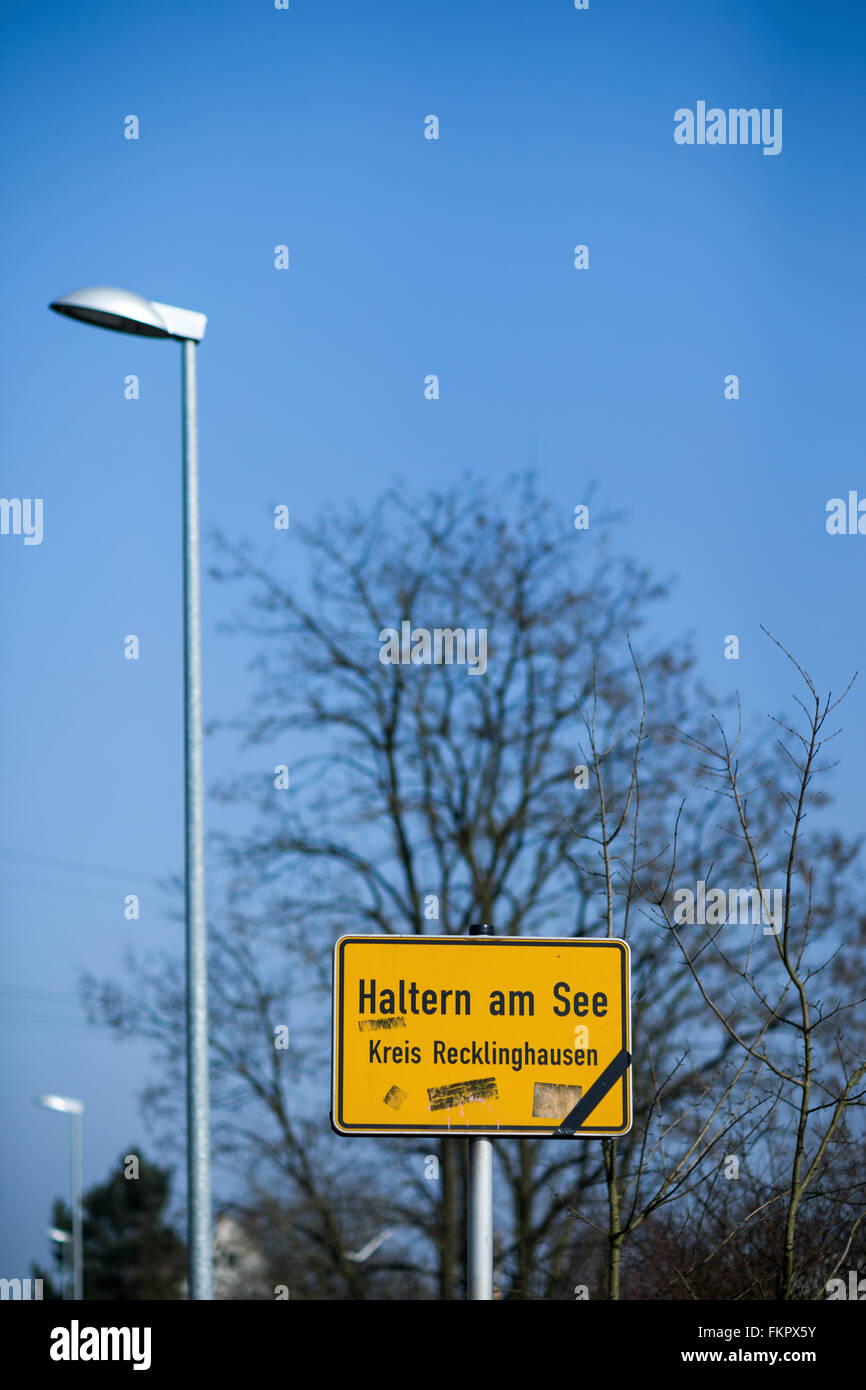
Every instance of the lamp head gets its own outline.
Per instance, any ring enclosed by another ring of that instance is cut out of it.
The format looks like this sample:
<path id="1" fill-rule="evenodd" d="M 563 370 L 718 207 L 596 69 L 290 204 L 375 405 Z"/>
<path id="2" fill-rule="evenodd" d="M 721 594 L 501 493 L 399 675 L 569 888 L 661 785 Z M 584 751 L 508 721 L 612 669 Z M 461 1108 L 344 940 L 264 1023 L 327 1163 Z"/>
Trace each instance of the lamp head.
<path id="1" fill-rule="evenodd" d="M 76 1099 L 54 1095 L 45 1095 L 37 1098 L 37 1103 L 45 1108 L 75 1115 L 82 1115 L 84 1108 L 83 1103 Z"/>
<path id="2" fill-rule="evenodd" d="M 200 341 L 204 335 L 207 320 L 205 315 L 153 301 L 149 301 L 137 294 L 120 288 L 100 286 L 81 289 L 56 299 L 48 306 L 59 314 L 115 331 L 147 337 Z"/>

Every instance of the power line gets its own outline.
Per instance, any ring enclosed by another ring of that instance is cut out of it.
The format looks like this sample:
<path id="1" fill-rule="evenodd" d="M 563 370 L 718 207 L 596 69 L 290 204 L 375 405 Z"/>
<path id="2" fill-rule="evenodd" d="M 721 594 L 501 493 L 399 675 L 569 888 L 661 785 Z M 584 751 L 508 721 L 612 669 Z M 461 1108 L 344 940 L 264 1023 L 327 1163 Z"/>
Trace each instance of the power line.
<path id="1" fill-rule="evenodd" d="M 85 1019 L 60 1018 L 55 1016 L 49 1016 L 18 1014 L 12 1014 L 0 1012 L 0 1025 L 6 1023 L 32 1025 L 42 1028 L 58 1026 L 62 1027 L 87 1028 L 91 1026 Z"/>
<path id="2" fill-rule="evenodd" d="M 62 886 L 39 882 L 29 881 L 25 883 L 2 879 L 0 882 L 5 889 L 20 892 L 34 891 L 43 892 L 66 897 L 71 896 L 78 897 L 101 903 L 117 903 L 119 898 L 93 893 L 84 888 L 73 886 Z"/>
<path id="3" fill-rule="evenodd" d="M 166 876 L 160 877 L 143 873 L 139 870 L 120 869 L 88 864 L 81 861 L 70 861 L 8 850 L 0 849 L 0 859 L 30 864 L 35 866 L 60 869 L 65 871 L 87 873 L 98 876 L 123 878 L 128 880 L 144 881 L 164 886 Z"/>
<path id="4" fill-rule="evenodd" d="M 77 1001 L 74 995 L 59 994 L 54 992 L 35 989 L 26 986 L 13 985 L 0 988 L 0 996 L 9 995 L 16 997 L 20 995 L 28 995 L 43 1002 L 54 1003 L 65 1003 L 77 1005 Z"/>

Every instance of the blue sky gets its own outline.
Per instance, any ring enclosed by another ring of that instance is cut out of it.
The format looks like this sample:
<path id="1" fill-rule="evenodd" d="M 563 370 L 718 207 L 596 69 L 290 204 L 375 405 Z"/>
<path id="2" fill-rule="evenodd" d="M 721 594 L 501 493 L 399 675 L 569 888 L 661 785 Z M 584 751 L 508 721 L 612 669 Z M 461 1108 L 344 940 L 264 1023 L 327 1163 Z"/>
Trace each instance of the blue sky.
<path id="1" fill-rule="evenodd" d="M 182 865 L 179 406 L 179 347 L 101 332 L 49 314 L 48 301 L 79 286 L 114 283 L 209 315 L 199 359 L 203 523 L 276 552 L 294 539 L 272 530 L 273 505 L 290 505 L 293 527 L 331 507 L 367 502 L 396 479 L 410 492 L 475 471 L 493 482 L 532 464 L 567 526 L 593 479 L 599 506 L 624 510 L 611 542 L 678 584 L 657 623 L 666 639 L 692 632 L 703 678 L 721 695 L 739 687 L 752 718 L 786 707 L 793 680 L 760 624 L 791 647 L 822 689 L 840 690 L 861 663 L 864 537 L 826 535 L 826 501 L 866 487 L 863 453 L 863 13 L 850 3 L 601 3 L 577 12 L 569 0 L 293 4 L 280 12 L 267 0 L 125 6 L 51 1 L 3 5 L 2 160 L 6 209 L 0 496 L 45 499 L 42 544 L 0 534 L 2 648 L 0 786 L 2 1108 L 0 1273 L 13 1278 L 47 1255 L 44 1233 L 53 1196 L 67 1193 L 67 1122 L 34 1107 L 33 1095 L 60 1090 L 85 1100 L 85 1184 L 103 1180 L 119 1153 L 145 1133 L 135 1097 L 149 1075 L 146 1051 L 85 1030 L 75 995 L 80 972 L 118 973 L 126 945 L 180 946 L 156 883 Z M 697 104 L 783 109 L 783 151 L 674 144 L 674 111 Z M 237 596 L 204 582 L 205 717 L 228 717 L 246 708 L 250 687 L 241 645 L 218 632 Z M 835 817 L 851 835 L 863 832 L 864 683 L 843 707 Z M 224 737 L 205 748 L 209 782 L 240 766 L 236 746 Z M 124 921 L 122 898 L 140 892 L 141 920 Z M 125 634 L 140 636 L 141 661 L 123 660 Z M 723 660 L 723 639 L 740 635 L 740 661 Z M 589 270 L 574 270 L 574 245 L 589 246 Z M 123 398 L 126 375 L 140 376 L 140 399 Z M 274 269 L 274 247 L 289 246 L 290 269 Z M 428 373 L 440 377 L 439 400 L 423 397 Z M 724 399 L 727 374 L 739 376 L 740 399 Z M 123 138 L 127 115 L 139 116 L 140 139 Z M 439 140 L 423 138 L 427 115 L 439 116 Z"/>

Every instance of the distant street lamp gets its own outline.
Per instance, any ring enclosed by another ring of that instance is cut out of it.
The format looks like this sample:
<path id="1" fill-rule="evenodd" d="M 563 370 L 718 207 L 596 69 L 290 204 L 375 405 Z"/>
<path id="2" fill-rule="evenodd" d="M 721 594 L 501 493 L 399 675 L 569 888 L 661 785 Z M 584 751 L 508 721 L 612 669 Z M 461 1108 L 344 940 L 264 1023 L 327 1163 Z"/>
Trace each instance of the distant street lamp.
<path id="1" fill-rule="evenodd" d="M 61 1299 L 66 1299 L 66 1262 L 65 1257 L 66 1245 L 72 1241 L 72 1234 L 57 1227 L 48 1228 L 49 1239 L 61 1246 Z"/>
<path id="2" fill-rule="evenodd" d="M 36 1100 L 41 1107 L 71 1115 L 71 1141 L 73 1220 L 73 1299 L 81 1301 L 83 1294 L 82 1215 L 82 1125 L 83 1103 L 75 1099 L 54 1095 L 43 1095 Z M 69 1234 L 63 1233 L 67 1241 Z"/>
<path id="3" fill-rule="evenodd" d="M 388 1228 L 379 1233 L 376 1237 L 372 1238 L 362 1249 L 356 1252 L 346 1252 L 346 1259 L 356 1262 L 363 1262 L 369 1258 L 384 1242 L 396 1233 L 393 1228 Z"/>
<path id="4" fill-rule="evenodd" d="M 213 1296 L 210 1167 L 203 776 L 198 466 L 195 346 L 203 337 L 207 320 L 203 314 L 148 300 L 120 288 L 96 287 L 77 291 L 53 301 L 49 307 L 62 315 L 113 330 L 139 336 L 176 339 L 182 343 L 184 670 L 186 954 L 186 979 L 189 1298 L 209 1301 Z"/>

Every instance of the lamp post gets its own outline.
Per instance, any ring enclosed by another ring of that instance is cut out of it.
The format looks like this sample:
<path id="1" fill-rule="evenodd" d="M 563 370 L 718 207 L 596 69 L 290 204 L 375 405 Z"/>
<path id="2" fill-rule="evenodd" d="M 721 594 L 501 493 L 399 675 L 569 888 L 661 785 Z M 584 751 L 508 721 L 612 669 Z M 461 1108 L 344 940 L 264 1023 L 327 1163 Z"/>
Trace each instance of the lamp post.
<path id="1" fill-rule="evenodd" d="M 204 335 L 207 319 L 202 314 L 145 299 L 124 289 L 97 287 L 76 291 L 52 302 L 50 308 L 65 316 L 123 333 L 181 341 L 182 353 L 184 684 L 186 967 L 188 1233 L 189 1299 L 210 1300 L 213 1296 L 210 1163 L 204 835 L 198 467 L 195 347 Z"/>
<path id="2" fill-rule="evenodd" d="M 71 1146 L 73 1213 L 73 1298 L 79 1302 L 83 1297 L 82 1220 L 82 1125 L 83 1103 L 76 1099 L 54 1095 L 45 1095 L 38 1098 L 37 1103 L 47 1109 L 69 1114 L 71 1119 Z"/>
<path id="3" fill-rule="evenodd" d="M 66 1285 L 66 1260 L 65 1258 L 66 1246 L 72 1239 L 70 1233 L 61 1229 L 52 1227 L 48 1229 L 49 1238 L 54 1242 L 60 1245 L 61 1249 L 61 1299 L 65 1300 L 67 1296 Z"/>

